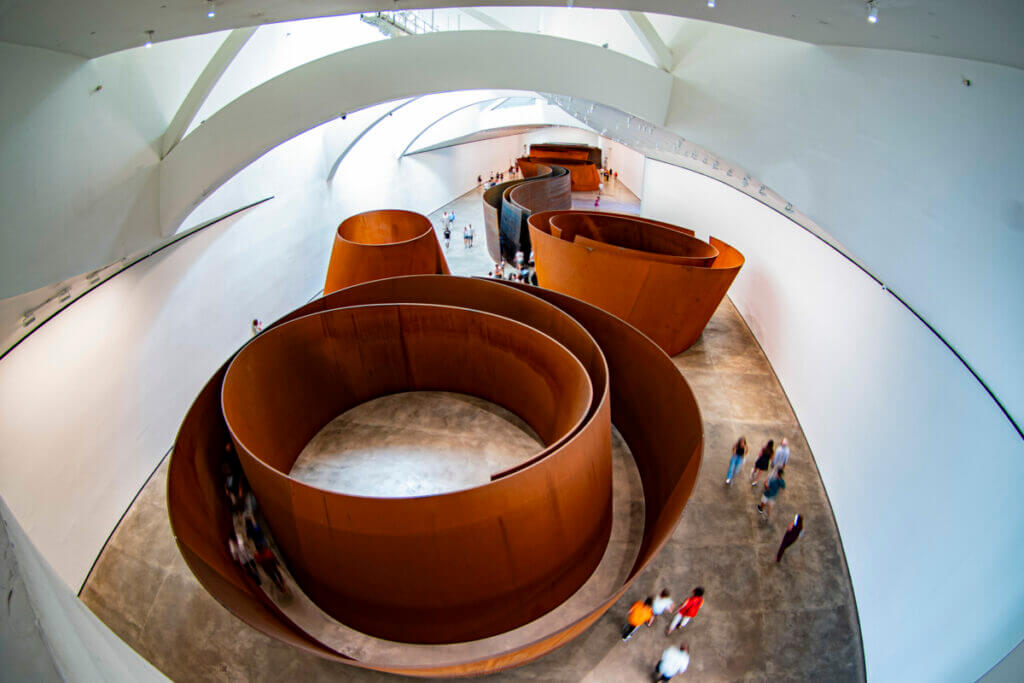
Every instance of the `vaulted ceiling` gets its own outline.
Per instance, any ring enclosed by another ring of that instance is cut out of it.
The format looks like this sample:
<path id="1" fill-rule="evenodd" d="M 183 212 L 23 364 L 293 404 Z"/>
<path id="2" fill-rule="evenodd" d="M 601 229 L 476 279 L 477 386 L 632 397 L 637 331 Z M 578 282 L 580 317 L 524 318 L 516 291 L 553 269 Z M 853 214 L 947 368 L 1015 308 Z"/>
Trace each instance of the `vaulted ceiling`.
<path id="1" fill-rule="evenodd" d="M 977 60 L 1024 68 L 1024 2 L 1013 0 L 876 0 L 881 19 L 875 26 L 866 22 L 867 4 L 864 0 L 721 0 L 711 9 L 705 0 L 583 0 L 574 6 L 645 11 L 726 24 L 816 44 L 890 49 Z M 265 23 L 368 11 L 448 7 L 485 7 L 512 4 L 505 0 L 308 0 L 301 2 L 278 0 L 218 0 L 214 19 L 206 18 L 208 0 L 7 0 L 0 3 L 0 41 L 40 47 L 92 58 L 143 44 L 149 29 L 158 41 Z M 515 5 L 566 7 L 566 3 L 553 0 L 520 0 Z"/>

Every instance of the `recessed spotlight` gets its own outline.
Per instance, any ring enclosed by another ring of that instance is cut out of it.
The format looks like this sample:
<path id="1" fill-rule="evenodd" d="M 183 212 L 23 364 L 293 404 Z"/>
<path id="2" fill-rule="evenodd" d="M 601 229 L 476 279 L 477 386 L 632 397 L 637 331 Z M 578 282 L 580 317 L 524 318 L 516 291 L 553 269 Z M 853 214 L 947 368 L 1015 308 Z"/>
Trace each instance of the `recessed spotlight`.
<path id="1" fill-rule="evenodd" d="M 154 34 L 154 30 L 148 30 L 144 32 L 147 34 L 147 39 L 143 46 L 146 48 L 151 48 L 153 44 L 152 40 Z"/>
<path id="2" fill-rule="evenodd" d="M 878 9 L 875 5 L 874 1 L 870 0 L 868 3 L 868 8 L 867 21 L 872 24 L 878 24 Z"/>
<path id="3" fill-rule="evenodd" d="M 707 7 L 712 9 L 716 7 L 716 0 L 707 0 Z"/>
<path id="4" fill-rule="evenodd" d="M 215 4 L 212 0 L 208 0 L 208 8 L 206 16 L 211 19 L 216 17 L 216 11 Z"/>

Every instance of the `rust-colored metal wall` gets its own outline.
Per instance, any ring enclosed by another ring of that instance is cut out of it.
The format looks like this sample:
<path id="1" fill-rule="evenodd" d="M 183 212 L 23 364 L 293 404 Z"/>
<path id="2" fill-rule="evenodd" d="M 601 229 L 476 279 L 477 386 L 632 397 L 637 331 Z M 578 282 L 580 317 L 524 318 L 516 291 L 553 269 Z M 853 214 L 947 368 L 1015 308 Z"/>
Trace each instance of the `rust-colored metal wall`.
<path id="1" fill-rule="evenodd" d="M 523 167 L 525 179 L 505 182 L 488 189 L 484 194 L 485 235 L 490 256 L 496 263 L 502 258 L 510 261 L 517 250 L 529 253 L 531 245 L 525 219 L 534 212 L 559 209 L 568 209 L 572 207 L 571 182 L 567 169 L 556 166 L 535 165 Z"/>
<path id="2" fill-rule="evenodd" d="M 600 186 L 600 178 L 598 172 L 602 154 L 601 149 L 584 145 L 546 143 L 531 145 L 528 156 L 516 160 L 525 177 L 533 176 L 528 171 L 532 167 L 542 164 L 562 166 L 569 171 L 572 191 L 597 191 Z"/>
<path id="3" fill-rule="evenodd" d="M 683 351 L 697 340 L 744 263 L 743 254 L 713 237 L 709 245 L 693 237 L 692 232 L 667 223 L 620 214 L 582 211 L 547 211 L 533 214 L 528 220 L 535 257 L 539 284 L 594 304 L 636 326 L 671 356 Z"/>
<path id="4" fill-rule="evenodd" d="M 550 499 L 550 488 L 601 491 L 607 462 L 601 455 L 606 443 L 582 449 L 580 457 L 592 468 L 584 485 L 556 474 L 570 472 L 566 447 L 610 413 L 632 452 L 643 482 L 646 513 L 640 552 L 626 583 L 612 595 L 597 596 L 588 615 L 530 644 L 445 666 L 405 664 L 397 667 L 393 661 L 355 661 L 305 635 L 263 598 L 231 561 L 224 546 L 228 531 L 227 505 L 220 495 L 217 459 L 228 433 L 216 402 L 223 367 L 198 397 L 182 426 L 170 464 L 168 502 L 173 530 L 188 564 L 202 584 L 241 619 L 269 635 L 312 652 L 356 666 L 420 676 L 464 676 L 488 673 L 524 664 L 570 641 L 598 619 L 623 593 L 669 538 L 696 480 L 702 446 L 702 429 L 698 407 L 683 377 L 660 349 L 627 323 L 591 305 L 556 292 L 495 281 L 435 276 L 410 276 L 370 282 L 323 297 L 286 316 L 256 340 L 293 321 L 302 326 L 307 315 L 321 311 L 350 320 L 363 314 L 334 312 L 337 307 L 413 301 L 481 310 L 519 320 L 537 332 L 557 340 L 580 361 L 593 388 L 578 435 L 549 445 L 532 464 L 470 492 L 498 492 L 503 484 L 510 488 L 501 502 L 488 496 L 483 507 L 502 507 L 510 497 L 526 496 L 538 500 Z M 536 596 L 528 591 L 510 591 L 497 608 L 499 621 Z M 411 507 L 405 516 L 379 525 L 379 534 L 407 533 L 405 525 L 423 512 Z M 334 516 L 299 504 L 291 514 L 309 517 L 300 523 L 313 525 L 318 515 Z M 452 553 L 449 572 L 460 566 L 464 555 L 478 551 L 474 542 Z M 393 621 L 415 620 L 419 616 L 398 608 L 386 614 Z M 551 513 L 542 508 L 536 516 L 534 534 L 550 523 Z M 263 510 L 289 502 L 259 495 Z M 246 473 L 256 465 L 281 477 L 281 472 L 252 457 Z M 592 541 L 598 559 L 607 536 Z M 442 619 L 475 619 L 456 610 Z M 269 454 L 264 457 L 282 465 L 287 459 Z M 352 607 L 371 611 L 378 607 L 371 603 Z M 418 499 L 396 499 L 413 507 Z M 265 351 L 280 350 L 277 339 Z M 275 517 L 273 530 L 277 535 L 279 521 Z M 285 514 L 284 525 L 295 524 Z"/>
<path id="5" fill-rule="evenodd" d="M 447 264 L 430 220 L 421 214 L 400 210 L 377 210 L 355 215 L 342 222 L 337 230 L 325 280 L 325 293 L 363 282 L 397 275 L 450 273 Z"/>

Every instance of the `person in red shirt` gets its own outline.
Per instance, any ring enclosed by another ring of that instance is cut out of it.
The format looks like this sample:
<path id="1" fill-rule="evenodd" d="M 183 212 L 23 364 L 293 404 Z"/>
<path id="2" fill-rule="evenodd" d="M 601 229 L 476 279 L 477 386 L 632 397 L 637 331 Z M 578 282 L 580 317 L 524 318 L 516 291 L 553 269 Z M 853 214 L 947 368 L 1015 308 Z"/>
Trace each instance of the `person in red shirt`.
<path id="1" fill-rule="evenodd" d="M 645 624 L 649 626 L 653 624 L 654 618 L 653 610 L 652 606 L 654 597 L 650 596 L 643 602 L 637 601 L 632 605 L 627 615 L 627 622 L 622 631 L 622 638 L 623 642 L 627 641 L 635 632 L 639 627 Z"/>
<path id="2" fill-rule="evenodd" d="M 698 585 L 694 590 L 691 596 L 680 605 L 675 614 L 665 634 L 670 634 L 678 628 L 686 626 L 698 613 L 704 602 L 704 589 Z"/>

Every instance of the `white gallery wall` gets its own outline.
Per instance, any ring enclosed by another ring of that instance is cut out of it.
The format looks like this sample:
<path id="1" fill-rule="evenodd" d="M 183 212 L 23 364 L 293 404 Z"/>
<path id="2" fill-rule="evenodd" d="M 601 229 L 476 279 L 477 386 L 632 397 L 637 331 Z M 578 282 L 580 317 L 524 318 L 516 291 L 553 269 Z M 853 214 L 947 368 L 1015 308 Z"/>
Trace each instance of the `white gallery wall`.
<path id="1" fill-rule="evenodd" d="M 605 164 L 618 174 L 618 180 L 624 184 L 637 197 L 642 197 L 645 162 L 644 155 L 624 145 L 602 136 L 600 145 L 603 150 Z"/>
<path id="2" fill-rule="evenodd" d="M 975 680 L 1019 642 L 1024 634 L 1024 585 L 1016 568 L 1024 565 L 1024 509 L 1020 506 L 1018 477 L 1024 444 L 989 396 L 949 350 L 898 301 L 846 258 L 787 218 L 722 183 L 684 169 L 647 160 L 641 213 L 646 216 L 704 230 L 741 250 L 748 260 L 728 294 L 760 342 L 793 406 L 819 467 L 839 528 L 857 600 L 869 681 Z"/>

